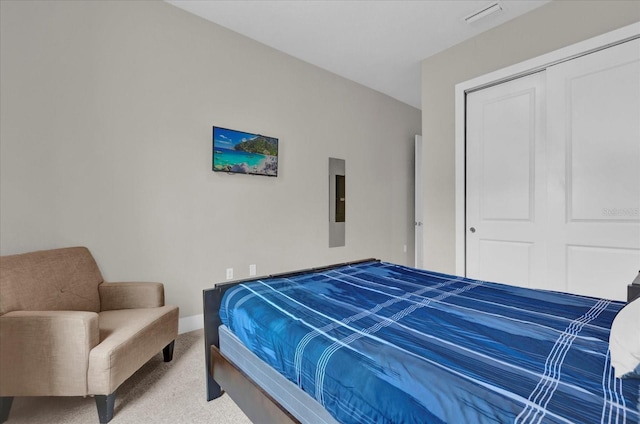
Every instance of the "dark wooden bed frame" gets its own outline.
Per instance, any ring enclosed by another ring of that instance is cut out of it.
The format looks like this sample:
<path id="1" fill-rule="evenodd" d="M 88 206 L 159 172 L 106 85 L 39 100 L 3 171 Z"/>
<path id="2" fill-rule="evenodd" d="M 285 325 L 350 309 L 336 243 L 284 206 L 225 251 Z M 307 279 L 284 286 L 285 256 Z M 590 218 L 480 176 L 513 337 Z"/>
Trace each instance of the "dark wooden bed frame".
<path id="1" fill-rule="evenodd" d="M 220 352 L 219 347 L 219 327 L 222 323 L 219 316 L 219 311 L 222 298 L 227 290 L 241 283 L 275 277 L 285 277 L 326 270 L 344 266 L 379 260 L 376 259 L 361 260 L 296 271 L 216 284 L 212 289 L 203 290 L 205 343 L 205 356 L 207 401 L 213 400 L 226 392 L 252 422 L 269 423 L 300 423 L 300 421 L 295 417 L 283 406 Z M 627 302 L 640 298 L 640 270 L 638 275 L 628 287 Z"/>

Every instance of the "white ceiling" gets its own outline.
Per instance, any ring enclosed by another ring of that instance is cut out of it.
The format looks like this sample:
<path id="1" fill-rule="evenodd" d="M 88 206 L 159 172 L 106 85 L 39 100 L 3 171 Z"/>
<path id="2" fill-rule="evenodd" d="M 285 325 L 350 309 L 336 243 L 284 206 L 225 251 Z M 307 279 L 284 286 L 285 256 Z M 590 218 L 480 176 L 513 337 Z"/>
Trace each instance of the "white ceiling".
<path id="1" fill-rule="evenodd" d="M 467 39 L 545 4 L 551 0 L 503 0 L 499 2 L 503 10 L 472 24 L 466 24 L 464 18 L 490 4 L 492 0 L 261 0 L 218 0 L 212 1 L 194 0 L 165 0 L 169 3 L 302 60 L 381 92 L 417 108 L 421 108 L 421 61 L 426 58 Z"/>

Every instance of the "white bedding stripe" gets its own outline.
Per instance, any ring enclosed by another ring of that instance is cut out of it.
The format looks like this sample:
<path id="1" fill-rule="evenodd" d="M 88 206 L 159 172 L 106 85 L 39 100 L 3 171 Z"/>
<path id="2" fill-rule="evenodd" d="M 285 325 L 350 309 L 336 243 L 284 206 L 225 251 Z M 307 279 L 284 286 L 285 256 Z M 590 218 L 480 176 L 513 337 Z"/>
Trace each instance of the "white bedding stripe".
<path id="1" fill-rule="evenodd" d="M 598 316 L 609 305 L 610 301 L 601 299 L 589 309 L 590 310 L 572 322 L 556 341 L 551 351 L 546 360 L 544 372 L 539 382 L 529 397 L 532 403 L 527 405 L 516 418 L 515 423 L 535 422 L 540 423 L 545 414 L 545 410 L 540 409 L 546 407 L 557 387 L 561 371 L 562 364 L 566 355 L 573 341 L 584 325 Z M 529 405 L 537 405 L 536 408 Z"/>
<path id="2" fill-rule="evenodd" d="M 603 404 L 601 419 L 601 424 L 613 424 L 612 419 L 615 415 L 615 424 L 622 424 L 626 423 L 627 413 L 627 407 L 625 399 L 622 393 L 622 379 L 615 377 L 613 369 L 610 365 L 610 351 L 607 349 L 606 364 L 608 364 L 604 367 L 602 379 L 602 386 L 605 397 Z M 640 400 L 640 392 L 638 395 Z"/>
<path id="3" fill-rule="evenodd" d="M 409 297 L 422 295 L 423 293 L 434 290 L 435 287 L 424 287 L 412 293 L 407 293 L 401 297 L 394 296 L 390 299 L 382 303 L 377 304 L 372 308 L 368 310 L 364 310 L 359 313 L 343 319 L 339 322 L 330 323 L 305 335 L 301 340 L 296 348 L 295 355 L 295 363 L 296 375 L 299 386 L 301 382 L 302 364 L 302 359 L 304 350 L 308 344 L 322 332 L 334 329 L 342 325 L 346 325 L 368 316 L 374 315 L 381 310 L 387 307 L 402 301 L 406 301 Z M 446 286 L 461 280 L 455 279 L 438 284 L 436 287 Z M 386 295 L 388 293 L 382 293 Z"/>
<path id="4" fill-rule="evenodd" d="M 474 303 L 493 305 L 512 310 L 525 310 L 530 314 L 547 318 L 551 320 L 566 321 L 568 326 L 573 321 L 564 317 L 550 314 L 534 309 L 527 309 L 522 305 L 514 306 L 507 304 L 501 304 L 481 299 L 474 298 Z M 448 302 L 444 300 L 438 300 L 438 302 L 453 308 L 472 310 L 481 313 L 487 313 L 475 308 L 468 308 Z M 383 284 L 373 283 L 357 276 L 357 274 L 347 274 L 333 269 L 332 273 L 340 274 L 358 279 L 366 283 L 384 286 Z M 392 277 L 386 277 L 388 280 L 396 282 L 402 285 L 409 285 L 419 287 L 421 285 Z M 609 328 L 593 324 L 590 322 L 584 324 L 586 327 L 593 328 L 608 332 Z M 434 275 L 422 269 L 422 273 L 433 278 L 446 279 L 442 276 Z M 560 332 L 560 331 L 542 324 L 536 323 L 537 325 L 555 332 Z M 515 321 L 515 318 L 499 314 L 493 316 L 498 316 Z M 584 296 L 575 294 L 565 293 L 571 297 L 584 298 Z M 346 281 L 344 281 L 354 286 L 363 287 Z M 436 290 L 442 287 L 442 285 L 438 285 Z M 459 278 L 454 281 L 462 281 Z M 336 279 L 342 282 L 343 280 Z M 530 321 L 525 321 L 530 324 Z"/>
<path id="5" fill-rule="evenodd" d="M 332 355 L 344 345 L 348 345 L 354 341 L 366 335 L 374 334 L 381 329 L 392 324 L 418 309 L 428 305 L 432 299 L 426 299 L 419 304 L 413 304 L 401 311 L 395 314 L 390 318 L 385 318 L 380 322 L 368 328 L 361 332 L 355 333 L 342 339 L 340 343 L 334 343 L 325 350 L 319 359 L 316 371 L 316 398 L 320 403 L 324 405 L 323 392 L 324 380 L 326 373 L 326 367 Z M 443 293 L 435 299 L 449 297 L 476 287 L 482 282 L 474 282 L 462 287 L 447 293 Z"/>

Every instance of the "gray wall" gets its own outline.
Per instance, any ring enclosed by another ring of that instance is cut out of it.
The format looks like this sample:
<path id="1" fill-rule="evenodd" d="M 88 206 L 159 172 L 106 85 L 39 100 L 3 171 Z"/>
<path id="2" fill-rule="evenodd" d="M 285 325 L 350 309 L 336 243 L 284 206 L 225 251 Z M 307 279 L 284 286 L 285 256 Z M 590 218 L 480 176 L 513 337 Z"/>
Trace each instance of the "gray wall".
<path id="1" fill-rule="evenodd" d="M 182 317 L 201 314 L 201 290 L 225 279 L 225 268 L 234 267 L 234 278 L 248 278 L 249 264 L 256 264 L 258 275 L 369 257 L 402 263 L 413 263 L 413 135 L 420 132 L 420 111 L 366 88 L 281 53 L 162 2 L 9 2 L 1 1 L 0 48 L 0 248 L 2 255 L 63 246 L 88 245 L 108 281 L 164 281 L 167 301 L 180 306 Z M 223 174 L 211 172 L 211 129 L 213 125 L 269 135 L 280 139 L 280 165 L 278 178 Z M 346 247 L 328 249 L 328 157 L 345 158 L 348 170 Z"/>
<path id="2" fill-rule="evenodd" d="M 424 268 L 455 274 L 455 178 L 454 145 L 455 138 L 454 89 L 456 84 L 555 50 L 633 23 L 640 21 L 640 1 L 564 1 L 556 0 L 491 30 L 424 60 L 422 64 L 422 117 L 424 188 Z"/>

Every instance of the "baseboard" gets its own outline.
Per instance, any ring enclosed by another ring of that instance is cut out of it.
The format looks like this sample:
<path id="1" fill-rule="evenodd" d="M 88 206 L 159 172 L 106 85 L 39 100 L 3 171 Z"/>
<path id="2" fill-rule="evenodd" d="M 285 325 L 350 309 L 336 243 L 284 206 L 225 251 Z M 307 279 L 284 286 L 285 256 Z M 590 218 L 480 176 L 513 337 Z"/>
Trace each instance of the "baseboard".
<path id="1" fill-rule="evenodd" d="M 203 314 L 198 314 L 200 315 L 196 315 L 180 318 L 179 323 L 178 333 L 181 334 L 195 330 L 202 329 L 204 325 L 204 319 Z"/>

